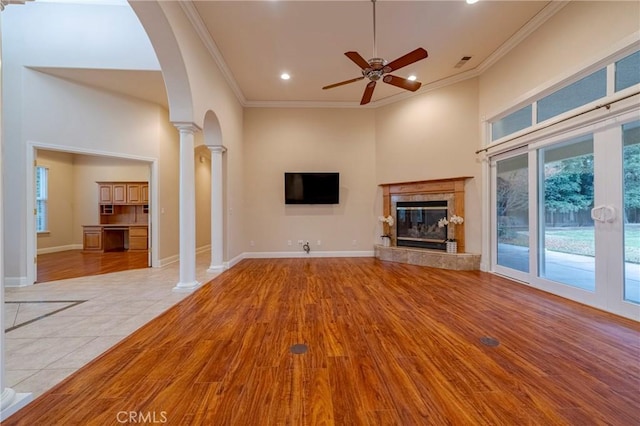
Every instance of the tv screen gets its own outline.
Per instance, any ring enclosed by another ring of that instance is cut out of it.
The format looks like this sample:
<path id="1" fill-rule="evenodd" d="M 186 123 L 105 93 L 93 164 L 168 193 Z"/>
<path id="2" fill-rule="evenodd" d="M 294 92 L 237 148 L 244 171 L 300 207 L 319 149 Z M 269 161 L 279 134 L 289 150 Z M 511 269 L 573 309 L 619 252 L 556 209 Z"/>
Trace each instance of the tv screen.
<path id="1" fill-rule="evenodd" d="M 333 172 L 315 173 L 285 172 L 285 204 L 339 204 L 339 173 Z"/>

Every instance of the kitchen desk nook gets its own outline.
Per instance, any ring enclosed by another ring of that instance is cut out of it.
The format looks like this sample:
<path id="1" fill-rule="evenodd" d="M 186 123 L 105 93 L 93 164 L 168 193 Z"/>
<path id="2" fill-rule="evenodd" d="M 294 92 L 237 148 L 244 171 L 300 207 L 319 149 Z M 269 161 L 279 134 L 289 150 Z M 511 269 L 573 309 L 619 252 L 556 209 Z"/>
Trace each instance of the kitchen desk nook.
<path id="1" fill-rule="evenodd" d="M 99 223 L 92 225 L 83 225 L 83 252 L 132 251 L 146 251 L 148 247 L 148 229 L 149 195 L 148 182 L 97 182 L 99 198 Z"/>

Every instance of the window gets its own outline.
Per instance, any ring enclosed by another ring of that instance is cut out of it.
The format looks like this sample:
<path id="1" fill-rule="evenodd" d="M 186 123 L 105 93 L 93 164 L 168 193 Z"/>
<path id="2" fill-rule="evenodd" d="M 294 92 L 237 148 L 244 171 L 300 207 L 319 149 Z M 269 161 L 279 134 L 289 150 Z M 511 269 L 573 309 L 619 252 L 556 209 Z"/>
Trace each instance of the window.
<path id="1" fill-rule="evenodd" d="M 606 67 L 594 73 L 581 79 L 576 82 L 556 91 L 538 101 L 538 114 L 537 121 L 538 123 L 596 100 L 606 96 Z"/>
<path id="2" fill-rule="evenodd" d="M 490 142 L 493 142 L 522 130 L 535 127 L 535 123 L 540 123 L 598 100 L 603 99 L 627 88 L 640 84 L 640 51 L 636 51 L 613 63 L 615 72 L 612 76 L 615 86 L 607 90 L 607 67 L 601 68 L 587 76 L 576 81 L 570 82 L 545 96 L 529 99 L 528 104 L 511 114 L 490 120 Z"/>
<path id="3" fill-rule="evenodd" d="M 36 232 L 46 232 L 48 227 L 48 211 L 47 207 L 48 199 L 48 170 L 46 167 L 36 166 L 36 180 L 35 178 L 36 186 Z"/>
<path id="4" fill-rule="evenodd" d="M 532 105 L 530 104 L 519 110 L 512 113 L 497 121 L 493 122 L 491 127 L 492 133 L 492 142 L 500 138 L 531 126 L 532 124 Z"/>
<path id="5" fill-rule="evenodd" d="M 615 91 L 617 92 L 640 83 L 640 50 L 616 62 L 615 67 Z"/>

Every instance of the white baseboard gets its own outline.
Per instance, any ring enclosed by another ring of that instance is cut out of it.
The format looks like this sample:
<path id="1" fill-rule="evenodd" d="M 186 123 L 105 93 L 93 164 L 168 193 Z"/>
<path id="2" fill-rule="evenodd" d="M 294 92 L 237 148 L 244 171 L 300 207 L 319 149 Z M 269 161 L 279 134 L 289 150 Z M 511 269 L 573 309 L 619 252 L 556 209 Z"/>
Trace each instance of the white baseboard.
<path id="1" fill-rule="evenodd" d="M 210 251 L 211 249 L 211 245 L 207 245 L 196 248 L 196 254 L 200 254 L 204 252 Z"/>
<path id="2" fill-rule="evenodd" d="M 28 286 L 33 284 L 34 283 L 29 283 L 26 276 L 22 277 L 5 277 L 4 280 L 4 286 L 7 287 L 23 287 Z"/>
<path id="3" fill-rule="evenodd" d="M 243 253 L 235 257 L 229 261 L 223 263 L 225 269 L 229 269 L 234 266 L 242 260 L 246 258 L 246 253 Z"/>
<path id="4" fill-rule="evenodd" d="M 72 250 L 80 250 L 84 247 L 83 246 L 82 244 L 69 244 L 71 245 L 59 246 L 55 247 L 41 248 L 37 249 L 37 253 L 38 255 L 43 254 L 53 253 Z"/>
<path id="5" fill-rule="evenodd" d="M 180 256 L 178 255 L 173 255 L 175 256 L 166 257 L 168 258 L 159 259 L 158 264 L 159 262 L 159 267 L 163 267 L 170 264 L 177 262 L 180 260 Z"/>
<path id="6" fill-rule="evenodd" d="M 343 257 L 374 257 L 374 250 L 369 251 L 312 251 L 308 253 L 296 251 L 297 252 L 248 252 L 244 253 L 244 258 L 310 258 Z"/>

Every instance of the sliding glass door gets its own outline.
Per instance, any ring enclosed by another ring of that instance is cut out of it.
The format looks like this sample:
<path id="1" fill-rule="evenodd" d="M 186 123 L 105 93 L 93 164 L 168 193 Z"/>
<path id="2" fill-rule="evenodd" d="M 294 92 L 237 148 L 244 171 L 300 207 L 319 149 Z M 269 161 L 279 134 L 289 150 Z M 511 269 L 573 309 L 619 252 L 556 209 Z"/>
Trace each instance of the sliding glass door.
<path id="1" fill-rule="evenodd" d="M 529 273 L 529 207 L 528 156 L 526 152 L 496 159 L 492 164 L 495 177 L 492 183 L 495 196 L 493 208 L 495 213 L 494 218 L 494 238 L 496 242 L 494 254 L 495 261 L 495 268 L 500 272 L 522 279 L 523 275 Z"/>
<path id="2" fill-rule="evenodd" d="M 538 151 L 539 177 L 538 185 L 539 203 L 538 238 L 539 276 L 555 282 L 583 289 L 591 292 L 595 291 L 595 229 L 590 213 L 594 203 L 594 157 L 593 136 L 588 134 L 569 141 L 543 148 Z"/>
<path id="3" fill-rule="evenodd" d="M 636 112 L 533 142 L 519 152 L 494 157 L 491 162 L 492 210 L 492 270 L 525 282 L 540 289 L 634 319 L 640 319 L 640 121 Z"/>
<path id="4" fill-rule="evenodd" d="M 640 120 L 622 125 L 623 133 L 623 155 L 622 162 L 624 186 L 623 196 L 624 200 L 624 214 L 623 218 L 624 228 L 624 301 L 631 303 L 640 303 Z"/>

